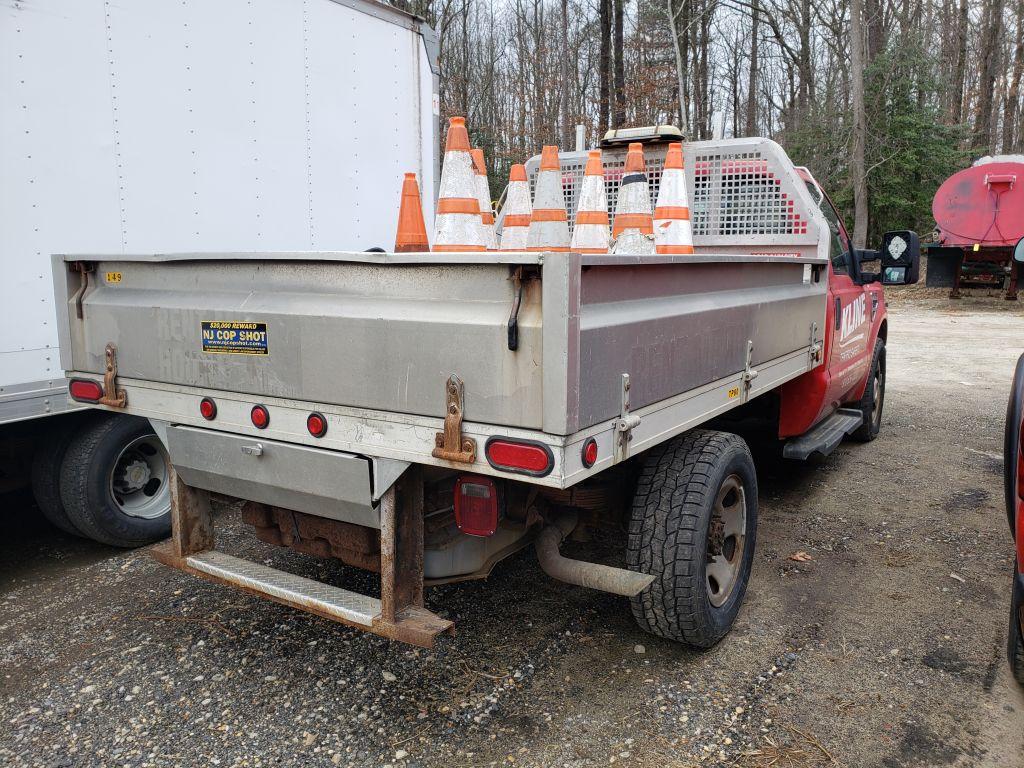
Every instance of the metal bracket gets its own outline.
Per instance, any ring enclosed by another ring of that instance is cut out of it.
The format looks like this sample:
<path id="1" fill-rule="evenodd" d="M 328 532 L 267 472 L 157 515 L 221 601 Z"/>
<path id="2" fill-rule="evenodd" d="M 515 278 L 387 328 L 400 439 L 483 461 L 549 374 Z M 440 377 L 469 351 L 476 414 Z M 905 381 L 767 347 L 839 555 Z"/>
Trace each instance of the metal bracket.
<path id="1" fill-rule="evenodd" d="M 758 371 L 752 367 L 753 353 L 754 346 L 752 340 L 748 340 L 747 344 L 745 370 L 743 376 L 744 399 L 746 400 L 752 385 L 753 380 L 759 375 Z"/>
<path id="2" fill-rule="evenodd" d="M 518 316 L 521 305 L 523 289 L 522 281 L 523 275 L 523 270 L 522 266 L 518 266 L 513 273 L 512 277 L 514 294 L 513 301 L 507 325 L 507 346 L 510 351 L 516 351 L 518 348 L 519 331 L 518 326 Z"/>
<path id="3" fill-rule="evenodd" d="M 627 372 L 621 375 L 621 393 L 620 418 L 614 421 L 612 426 L 614 431 L 613 442 L 614 456 L 612 460 L 616 463 L 629 457 L 629 444 L 632 439 L 632 430 L 641 423 L 641 418 L 630 413 L 630 376 Z"/>
<path id="4" fill-rule="evenodd" d="M 263 456 L 264 448 L 260 442 L 253 445 L 241 445 L 241 453 L 257 457 Z"/>
<path id="5" fill-rule="evenodd" d="M 435 447 L 432 451 L 432 457 L 449 461 L 472 464 L 476 457 L 476 443 L 474 439 L 462 436 L 462 427 L 464 392 L 464 384 L 457 375 L 452 374 L 446 382 L 446 414 L 444 422 L 444 431 L 435 434 Z"/>
<path id="6" fill-rule="evenodd" d="M 822 342 L 817 339 L 818 333 L 818 327 L 816 322 L 812 322 L 810 328 L 809 355 L 811 367 L 813 367 L 821 362 L 822 358 Z"/>
<path id="7" fill-rule="evenodd" d="M 71 270 L 80 273 L 81 277 L 81 284 L 72 297 L 76 310 L 76 316 L 79 320 L 84 318 L 82 300 L 87 289 L 89 281 L 88 276 L 94 269 L 94 265 L 90 262 L 74 262 L 69 265 Z"/>
<path id="8" fill-rule="evenodd" d="M 118 388 L 116 383 L 117 371 L 116 346 L 112 343 L 108 343 L 105 348 L 104 394 L 98 401 L 99 404 L 111 407 L 122 408 L 126 407 L 127 397 L 125 390 Z"/>

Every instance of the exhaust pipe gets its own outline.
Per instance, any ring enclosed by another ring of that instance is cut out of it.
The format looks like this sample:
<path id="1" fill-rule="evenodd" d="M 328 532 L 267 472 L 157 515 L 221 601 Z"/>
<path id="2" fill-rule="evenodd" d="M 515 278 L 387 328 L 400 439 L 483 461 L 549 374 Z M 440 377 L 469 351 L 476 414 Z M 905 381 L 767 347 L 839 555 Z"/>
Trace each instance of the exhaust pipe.
<path id="1" fill-rule="evenodd" d="M 563 513 L 553 518 L 539 533 L 535 542 L 537 557 L 544 572 L 554 579 L 579 586 L 629 597 L 636 596 L 654 581 L 655 576 L 609 566 L 572 559 L 562 556 L 559 550 L 560 542 L 576 528 L 577 518 L 576 513 Z"/>

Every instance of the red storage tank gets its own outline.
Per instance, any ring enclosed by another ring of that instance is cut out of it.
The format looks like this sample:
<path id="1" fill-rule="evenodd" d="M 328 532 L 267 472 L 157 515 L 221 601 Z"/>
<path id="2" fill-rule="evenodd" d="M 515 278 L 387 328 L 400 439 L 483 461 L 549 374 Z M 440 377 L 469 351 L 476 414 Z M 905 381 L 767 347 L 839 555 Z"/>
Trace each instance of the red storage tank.
<path id="1" fill-rule="evenodd" d="M 961 280 L 1000 285 L 1010 276 L 1007 298 L 1016 298 L 1016 274 L 1011 274 L 1011 256 L 1013 247 L 1024 234 L 1024 155 L 983 158 L 970 167 L 951 176 L 939 188 L 935 195 L 932 208 L 939 235 L 938 243 L 929 246 L 927 285 L 953 286 L 953 296 L 957 295 Z"/>

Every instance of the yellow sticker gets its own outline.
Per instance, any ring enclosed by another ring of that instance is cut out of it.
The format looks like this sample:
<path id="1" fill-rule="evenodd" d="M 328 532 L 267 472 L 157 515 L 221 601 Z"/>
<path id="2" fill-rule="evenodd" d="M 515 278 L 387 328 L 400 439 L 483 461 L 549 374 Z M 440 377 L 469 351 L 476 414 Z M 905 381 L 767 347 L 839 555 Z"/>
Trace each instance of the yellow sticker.
<path id="1" fill-rule="evenodd" d="M 120 283 L 122 280 L 122 272 L 106 272 L 105 278 L 107 283 Z"/>
<path id="2" fill-rule="evenodd" d="M 728 391 L 728 398 L 733 399 L 739 396 L 740 392 L 740 387 L 734 387 Z"/>

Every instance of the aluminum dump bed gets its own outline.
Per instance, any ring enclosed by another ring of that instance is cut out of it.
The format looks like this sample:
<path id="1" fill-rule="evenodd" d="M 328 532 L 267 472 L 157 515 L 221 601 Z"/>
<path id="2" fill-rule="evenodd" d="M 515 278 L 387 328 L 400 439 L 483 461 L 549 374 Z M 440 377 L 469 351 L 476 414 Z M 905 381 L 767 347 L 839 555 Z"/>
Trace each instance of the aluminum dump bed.
<path id="1" fill-rule="evenodd" d="M 481 446 L 493 435 L 539 440 L 554 453 L 554 470 L 533 481 L 562 488 L 816 367 L 824 331 L 828 227 L 782 149 L 765 139 L 687 144 L 687 181 L 705 191 L 694 196 L 695 256 L 619 256 L 566 253 L 410 254 L 370 253 L 222 253 L 55 256 L 54 270 L 60 314 L 62 362 L 69 375 L 96 379 L 104 373 L 108 345 L 116 349 L 118 385 L 127 395 L 126 411 L 167 423 L 208 429 L 196 406 L 203 396 L 216 397 L 220 409 L 216 429 L 363 456 L 464 468 L 431 455 L 447 409 L 446 382 L 454 374 L 464 383 L 463 431 Z M 575 446 L 592 435 L 600 442 L 602 460 L 586 469 Z M 311 410 L 325 414 L 331 427 L 322 439 L 311 437 L 304 423 Z M 256 402 L 269 408 L 273 416 L 264 431 L 253 427 L 248 412 Z M 500 475 L 478 451 L 472 469 Z"/>

